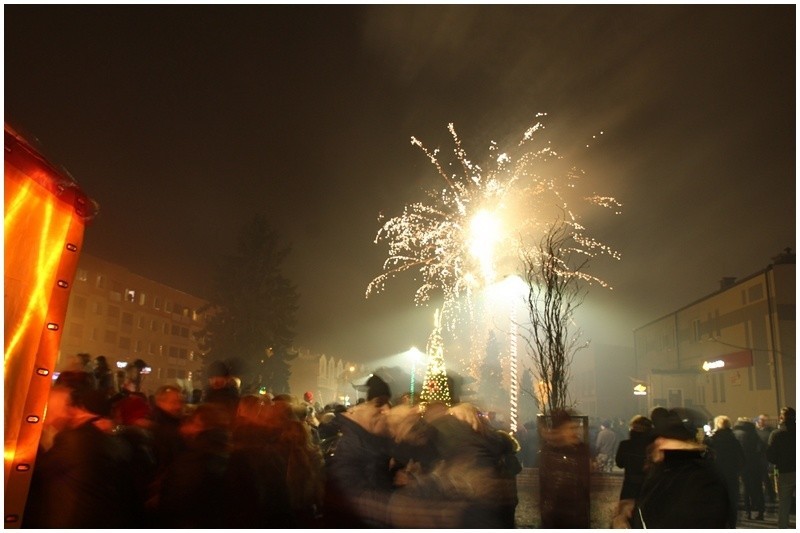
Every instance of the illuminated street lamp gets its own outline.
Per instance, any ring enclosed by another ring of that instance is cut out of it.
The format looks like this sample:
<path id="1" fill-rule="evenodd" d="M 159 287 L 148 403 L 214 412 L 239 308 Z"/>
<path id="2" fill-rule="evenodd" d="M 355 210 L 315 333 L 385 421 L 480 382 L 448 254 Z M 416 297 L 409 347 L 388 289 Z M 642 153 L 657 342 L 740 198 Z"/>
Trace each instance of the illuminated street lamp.
<path id="1" fill-rule="evenodd" d="M 411 370 L 410 383 L 410 405 L 414 405 L 415 373 L 416 375 L 416 364 L 421 361 L 423 353 L 415 347 L 413 347 L 407 352 L 412 364 Z"/>

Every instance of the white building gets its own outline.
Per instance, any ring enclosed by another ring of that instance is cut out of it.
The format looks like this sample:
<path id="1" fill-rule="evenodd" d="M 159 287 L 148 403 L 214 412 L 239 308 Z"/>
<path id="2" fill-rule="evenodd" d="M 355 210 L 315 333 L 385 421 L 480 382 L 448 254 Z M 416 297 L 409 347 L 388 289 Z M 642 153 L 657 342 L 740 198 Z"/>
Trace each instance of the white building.
<path id="1" fill-rule="evenodd" d="M 788 248 L 765 269 L 743 279 L 724 278 L 718 291 L 639 328 L 634 331 L 634 346 L 636 361 L 636 375 L 647 390 L 646 402 L 648 411 L 656 406 L 693 408 L 709 416 L 726 415 L 732 418 L 766 413 L 775 419 L 781 406 L 796 406 L 795 317 L 795 256 Z"/>

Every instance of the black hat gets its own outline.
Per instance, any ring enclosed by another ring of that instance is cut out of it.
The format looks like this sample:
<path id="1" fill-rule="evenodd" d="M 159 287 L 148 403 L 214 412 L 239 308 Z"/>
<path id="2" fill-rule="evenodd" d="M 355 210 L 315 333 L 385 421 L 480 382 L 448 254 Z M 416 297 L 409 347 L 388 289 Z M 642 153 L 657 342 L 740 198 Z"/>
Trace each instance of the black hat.
<path id="1" fill-rule="evenodd" d="M 230 377 L 230 371 L 228 367 L 224 362 L 220 361 L 213 361 L 209 366 L 207 374 L 208 374 L 208 377 L 219 377 L 217 376 L 226 377 Z"/>
<path id="2" fill-rule="evenodd" d="M 696 436 L 691 420 L 682 418 L 679 413 L 671 408 L 667 413 L 661 416 L 653 417 L 654 431 L 655 436 L 685 441 L 694 440 Z"/>
<path id="3" fill-rule="evenodd" d="M 366 382 L 367 388 L 367 401 L 380 397 L 384 397 L 388 400 L 391 396 L 391 392 L 389 386 L 383 379 L 376 375 L 372 375 Z"/>

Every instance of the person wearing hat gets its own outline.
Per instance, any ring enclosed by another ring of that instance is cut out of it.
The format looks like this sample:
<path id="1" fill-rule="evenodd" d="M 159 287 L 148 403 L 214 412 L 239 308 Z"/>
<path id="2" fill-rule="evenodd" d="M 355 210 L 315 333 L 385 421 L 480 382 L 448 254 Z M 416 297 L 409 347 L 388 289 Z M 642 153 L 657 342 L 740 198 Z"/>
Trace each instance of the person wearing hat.
<path id="1" fill-rule="evenodd" d="M 207 373 L 208 375 L 208 384 L 204 396 L 203 403 L 212 403 L 221 406 L 229 416 L 231 423 L 234 419 L 238 408 L 239 398 L 239 391 L 233 383 L 231 379 L 231 374 L 229 366 L 221 361 L 213 361 L 209 366 Z"/>
<path id="2" fill-rule="evenodd" d="M 726 485 L 706 453 L 706 447 L 696 441 L 696 430 L 689 420 L 684 421 L 675 410 L 670 410 L 652 418 L 654 429 L 650 455 L 652 463 L 637 498 L 631 522 L 631 528 L 729 528 L 729 500 Z"/>
<path id="3" fill-rule="evenodd" d="M 336 419 L 341 435 L 327 466 L 327 479 L 325 512 L 326 526 L 331 527 L 387 527 L 385 516 L 370 516 L 369 508 L 385 509 L 393 488 L 393 479 L 390 467 L 390 456 L 391 440 L 388 435 L 387 415 L 390 408 L 389 400 L 391 393 L 388 384 L 378 376 L 374 375 L 367 380 L 368 393 L 366 401 L 336 415 Z"/>
<path id="4" fill-rule="evenodd" d="M 767 448 L 767 459 L 776 466 L 778 473 L 778 528 L 790 528 L 790 513 L 794 498 L 796 478 L 796 413 L 794 408 L 786 406 L 781 409 L 779 417 L 779 428 L 771 433 Z"/>

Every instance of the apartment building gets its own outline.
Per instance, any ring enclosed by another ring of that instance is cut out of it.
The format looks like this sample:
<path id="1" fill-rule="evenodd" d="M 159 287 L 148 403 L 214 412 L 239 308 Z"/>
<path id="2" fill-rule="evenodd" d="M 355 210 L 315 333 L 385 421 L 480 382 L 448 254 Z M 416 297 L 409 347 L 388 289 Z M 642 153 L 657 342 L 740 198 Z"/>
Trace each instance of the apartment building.
<path id="1" fill-rule="evenodd" d="M 163 384 L 177 384 L 188 392 L 195 388 L 202 389 L 205 385 L 199 374 L 203 365 L 202 356 L 193 335 L 204 325 L 199 311 L 206 302 L 202 299 L 136 274 L 121 266 L 82 252 L 71 291 L 56 368 L 56 372 L 74 367 L 76 354 L 89 353 L 93 359 L 104 354 L 113 370 L 121 369 L 141 358 L 147 365 L 142 383 L 142 392 L 150 394 Z"/>
<path id="2" fill-rule="evenodd" d="M 780 407 L 785 405 L 796 406 L 795 255 L 788 249 L 775 258 L 768 267 L 743 279 L 723 278 L 718 291 L 639 328 L 634 331 L 634 347 L 637 373 L 648 410 L 656 406 L 694 408 L 707 416 L 726 415 L 734 419 L 741 416 L 751 417 L 764 412 L 776 420 Z"/>

